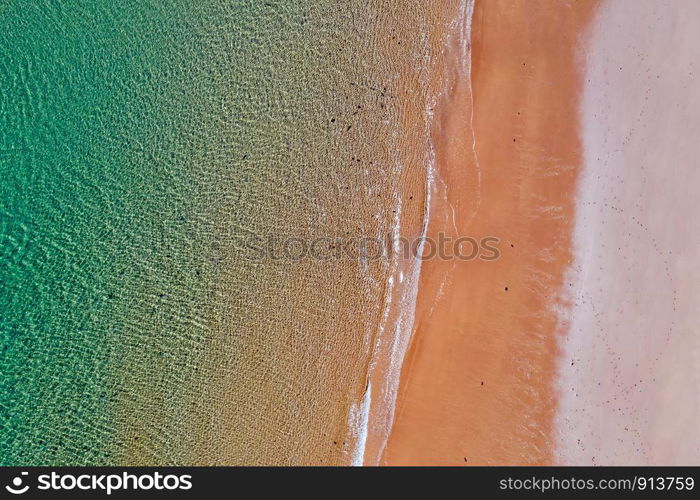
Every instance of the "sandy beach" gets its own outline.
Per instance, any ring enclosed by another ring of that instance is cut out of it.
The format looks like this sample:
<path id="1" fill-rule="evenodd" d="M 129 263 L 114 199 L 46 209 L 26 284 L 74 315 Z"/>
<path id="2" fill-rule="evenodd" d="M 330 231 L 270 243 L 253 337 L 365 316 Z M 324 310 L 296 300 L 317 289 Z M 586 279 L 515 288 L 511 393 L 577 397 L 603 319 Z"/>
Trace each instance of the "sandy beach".
<path id="1" fill-rule="evenodd" d="M 700 465 L 700 226 L 697 219 L 700 184 L 700 0 L 317 0 L 302 2 L 62 2 L 2 2 L 0 73 L 0 255 L 0 465 L 24 471 L 3 484 L 16 495 L 35 487 L 31 468 L 163 466 L 600 466 L 662 465 L 667 471 L 571 471 L 574 480 L 549 481 L 549 472 L 497 481 L 475 468 L 469 490 L 485 486 L 501 493 L 564 490 L 693 490 L 700 476 L 676 465 Z M 63 491 L 84 486 L 65 475 L 52 482 Z M 124 474 L 121 490 L 147 489 L 142 477 L 132 486 Z M 191 491 L 217 486 L 198 479 L 194 471 Z"/>
<path id="2" fill-rule="evenodd" d="M 439 235 L 499 238 L 500 258 L 494 261 L 425 260 L 422 265 L 411 346 L 404 361 L 392 430 L 379 463 L 394 465 L 410 464 L 465 465 L 492 464 L 543 464 L 552 462 L 558 339 L 563 334 L 556 310 L 565 275 L 573 257 L 571 243 L 576 178 L 582 161 L 577 118 L 582 79 L 579 61 L 580 38 L 597 2 L 547 2 L 477 1 L 467 25 L 456 26 L 447 49 L 452 62 L 447 73 L 451 83 L 435 109 L 432 133 L 436 163 L 428 235 L 436 239 Z M 465 28 L 471 28 L 471 37 L 465 40 Z"/>
<path id="3" fill-rule="evenodd" d="M 638 1 L 616 0 L 602 3 L 590 28 L 581 111 L 584 160 L 576 198 L 575 259 L 567 279 L 572 283 L 564 354 L 560 362 L 559 409 L 556 420 L 557 462 L 566 464 L 631 465 L 697 464 L 700 457 L 700 434 L 697 424 L 700 413 L 700 311 L 697 306 L 700 299 L 700 227 L 695 220 L 700 171 L 697 164 L 700 153 L 700 91 L 696 81 L 700 66 L 700 37 L 697 30 L 700 6 L 696 1 Z"/>

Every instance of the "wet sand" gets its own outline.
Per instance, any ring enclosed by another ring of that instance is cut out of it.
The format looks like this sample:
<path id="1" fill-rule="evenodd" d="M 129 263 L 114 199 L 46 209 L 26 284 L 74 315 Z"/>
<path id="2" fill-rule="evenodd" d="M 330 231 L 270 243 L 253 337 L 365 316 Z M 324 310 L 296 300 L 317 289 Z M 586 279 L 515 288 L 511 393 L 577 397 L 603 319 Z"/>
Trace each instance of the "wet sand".
<path id="1" fill-rule="evenodd" d="M 575 260 L 570 273 L 572 309 L 565 314 L 570 320 L 560 371 L 561 402 L 556 420 L 557 461 L 566 464 L 599 465 L 700 464 L 700 434 L 697 423 L 700 416 L 700 278 L 700 225 L 696 220 L 700 170 L 697 163 L 700 156 L 700 89 L 696 83 L 700 70 L 700 36 L 697 30 L 700 8 L 697 1 L 604 1 L 591 24 L 581 116 L 584 159 L 576 205 Z"/>
<path id="2" fill-rule="evenodd" d="M 421 60 L 414 59 L 402 70 L 397 95 L 402 96 L 401 114 L 399 118 L 398 148 L 407 164 L 418 166 L 420 172 L 410 171 L 406 178 L 395 212 L 401 216 L 391 237 L 402 237 L 414 243 L 426 234 L 427 224 L 433 213 L 434 157 L 432 150 L 431 127 L 437 101 L 449 81 L 445 71 L 448 57 L 445 47 L 448 42 L 457 44 L 456 50 L 464 51 L 459 45 L 464 37 L 450 37 L 450 30 L 463 28 L 470 2 L 459 0 L 448 0 L 438 6 L 423 2 L 425 23 L 420 26 Z M 405 248 L 397 245 L 392 253 L 391 272 L 385 290 L 384 308 L 373 343 L 372 354 L 368 368 L 365 390 L 350 411 L 349 420 L 351 428 L 363 428 L 361 444 L 356 450 L 351 463 L 370 465 L 380 463 L 392 425 L 402 365 L 412 334 L 421 263 L 411 252 L 404 253 Z M 392 17 L 405 15 L 406 4 L 397 5 Z M 416 38 L 416 31 L 406 33 L 411 38 Z M 420 213 L 420 220 L 410 215 Z M 455 66 L 454 72 L 465 69 Z M 387 39 L 393 39 L 394 35 L 389 33 Z"/>
<path id="3" fill-rule="evenodd" d="M 436 162 L 428 235 L 437 238 L 439 234 L 499 238 L 500 259 L 493 261 L 428 260 L 422 263 L 412 342 L 403 365 L 393 427 L 379 464 L 549 464 L 553 457 L 552 425 L 556 403 L 554 388 L 560 326 L 557 314 L 557 302 L 572 255 L 570 241 L 573 219 L 573 198 L 581 156 L 577 120 L 582 77 L 578 58 L 579 38 L 597 2 L 497 1 L 477 2 L 471 22 L 471 49 L 462 37 L 464 25 L 456 27 L 448 47 L 453 62 L 448 69 L 452 83 L 435 110 L 432 135 Z"/>

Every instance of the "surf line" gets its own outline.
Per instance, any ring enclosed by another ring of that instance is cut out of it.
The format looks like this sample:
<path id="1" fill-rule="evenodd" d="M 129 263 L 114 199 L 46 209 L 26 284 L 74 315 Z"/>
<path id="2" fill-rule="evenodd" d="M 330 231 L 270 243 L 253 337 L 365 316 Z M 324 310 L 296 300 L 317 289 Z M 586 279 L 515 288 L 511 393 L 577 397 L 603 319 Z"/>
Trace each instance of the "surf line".
<path id="1" fill-rule="evenodd" d="M 401 372 L 405 357 L 414 333 L 414 322 L 422 260 L 416 256 L 407 264 L 400 261 L 400 252 L 394 251 L 392 255 L 381 317 L 371 351 L 365 390 L 361 400 L 351 405 L 348 416 L 348 427 L 354 441 L 354 448 L 351 454 L 351 465 L 355 466 L 379 464 L 384 454 L 393 424 Z M 426 106 L 425 134 L 428 139 L 428 148 L 426 160 L 425 202 L 420 241 L 417 256 L 421 255 L 431 220 L 431 197 L 436 191 L 436 180 L 437 174 L 435 149 L 431 135 L 433 124 L 435 103 L 444 95 L 446 84 L 442 91 L 432 98 Z M 475 0 L 463 0 L 457 17 L 452 24 L 460 37 L 461 76 L 468 79 L 471 94 L 471 31 Z M 394 223 L 394 240 L 398 241 L 400 230 L 401 198 L 397 196 Z M 390 320 L 395 317 L 391 331 L 386 335 Z M 381 385 L 372 391 L 372 379 Z M 476 144 L 472 145 L 476 160 Z M 473 101 L 470 119 L 473 121 Z M 369 440 L 377 440 L 368 445 Z"/>

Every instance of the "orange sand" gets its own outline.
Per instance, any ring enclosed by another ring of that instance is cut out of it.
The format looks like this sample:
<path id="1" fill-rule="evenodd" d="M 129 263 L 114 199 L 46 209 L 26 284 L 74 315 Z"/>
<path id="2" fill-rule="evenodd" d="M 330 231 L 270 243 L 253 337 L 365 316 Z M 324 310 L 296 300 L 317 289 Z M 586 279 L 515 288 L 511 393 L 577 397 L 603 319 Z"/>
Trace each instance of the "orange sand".
<path id="1" fill-rule="evenodd" d="M 495 261 L 459 261 L 431 260 L 423 263 L 412 344 L 404 362 L 394 422 L 381 462 L 387 464 L 543 464 L 552 462 L 553 444 L 551 432 L 556 403 L 554 396 L 558 327 L 555 306 L 565 270 L 572 260 L 570 245 L 574 189 L 581 158 L 577 127 L 581 74 L 576 56 L 579 37 L 594 8 L 596 1 L 558 1 L 477 0 L 472 23 L 472 78 L 457 70 L 462 54 L 453 37 L 453 83 L 436 110 L 433 134 L 439 179 L 435 183 L 429 237 L 439 234 L 500 237 L 501 258 Z"/>

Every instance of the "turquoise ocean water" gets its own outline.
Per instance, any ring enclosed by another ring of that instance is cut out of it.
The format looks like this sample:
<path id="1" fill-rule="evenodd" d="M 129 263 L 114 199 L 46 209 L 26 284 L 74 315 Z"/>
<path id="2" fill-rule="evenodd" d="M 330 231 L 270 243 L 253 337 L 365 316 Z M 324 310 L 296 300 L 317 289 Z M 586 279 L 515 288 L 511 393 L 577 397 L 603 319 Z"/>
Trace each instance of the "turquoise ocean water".
<path id="1" fill-rule="evenodd" d="M 83 464 L 288 463 L 344 463 L 351 452 L 346 422 L 349 406 L 363 394 L 372 330 L 381 314 L 387 263 L 254 261 L 246 253 L 245 238 L 255 234 L 334 235 L 384 234 L 392 228 L 394 206 L 409 164 L 402 163 L 392 138 L 401 109 L 397 98 L 398 70 L 421 52 L 413 33 L 389 33 L 390 19 L 421 4 L 309 1 L 143 1 L 11 0 L 0 3 L 0 465 Z M 394 59 L 388 59 L 384 39 L 406 43 Z"/>

